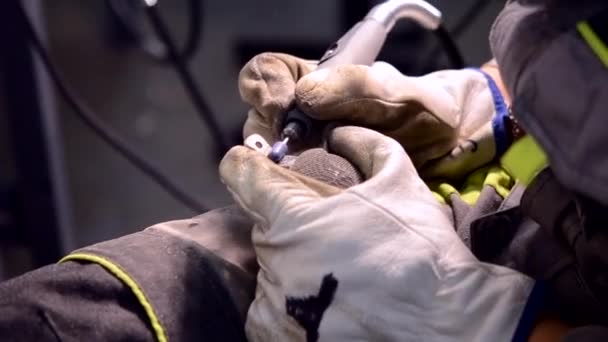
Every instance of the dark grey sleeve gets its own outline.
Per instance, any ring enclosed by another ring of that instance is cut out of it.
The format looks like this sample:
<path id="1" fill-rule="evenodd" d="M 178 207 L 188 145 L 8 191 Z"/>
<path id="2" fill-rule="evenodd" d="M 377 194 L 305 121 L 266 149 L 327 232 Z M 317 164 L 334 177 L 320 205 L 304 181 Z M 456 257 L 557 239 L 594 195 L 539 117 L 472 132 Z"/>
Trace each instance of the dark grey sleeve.
<path id="1" fill-rule="evenodd" d="M 58 264 L 45 267 L 0 284 L 0 341 L 242 341 L 246 340 L 244 329 L 246 311 L 254 296 L 256 270 L 251 259 L 255 260 L 249 237 L 251 223 L 235 206 L 211 211 L 203 215 L 190 219 L 161 223 L 140 232 L 80 249 L 70 254 Z"/>
<path id="2" fill-rule="evenodd" d="M 550 45 L 557 37 L 575 27 L 578 21 L 591 16 L 595 13 L 606 7 L 606 2 L 602 0 L 581 0 L 577 1 L 569 0 L 513 0 L 508 2 L 495 21 L 490 32 L 489 39 L 493 55 L 498 62 L 503 80 L 510 93 L 515 94 L 518 81 L 523 70 L 534 61 L 536 57 Z"/>
<path id="3" fill-rule="evenodd" d="M 127 341 L 151 341 L 155 340 L 142 308 L 129 289 L 119 280 L 114 277 L 100 266 L 95 264 L 74 262 L 44 267 L 0 284 L 0 340 L 5 341 Z"/>
<path id="4" fill-rule="evenodd" d="M 504 83 L 512 99 L 511 110 L 523 129 L 532 136 L 546 154 L 556 176 L 567 188 L 608 206 L 608 175 L 605 171 L 608 164 L 608 154 L 599 147 L 607 144 L 605 130 L 608 120 L 604 112 L 608 104 L 608 75 L 606 71 L 608 38 L 608 0 L 564 0 L 526 1 L 510 1 L 497 18 L 490 33 L 490 44 Z"/>
<path id="5" fill-rule="evenodd" d="M 588 326 L 575 329 L 570 332 L 563 338 L 562 342 L 593 342 L 608 341 L 608 327 L 602 326 Z"/>

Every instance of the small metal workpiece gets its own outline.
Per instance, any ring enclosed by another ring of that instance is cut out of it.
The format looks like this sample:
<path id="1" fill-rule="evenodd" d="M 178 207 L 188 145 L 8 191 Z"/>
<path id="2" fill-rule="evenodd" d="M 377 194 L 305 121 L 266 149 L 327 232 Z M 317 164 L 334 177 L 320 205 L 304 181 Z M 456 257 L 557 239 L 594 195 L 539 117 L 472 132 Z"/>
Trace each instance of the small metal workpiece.
<path id="1" fill-rule="evenodd" d="M 244 144 L 246 146 L 253 150 L 259 151 L 262 155 L 268 156 L 272 148 L 268 143 L 261 135 L 257 134 L 252 134 L 245 139 Z"/>

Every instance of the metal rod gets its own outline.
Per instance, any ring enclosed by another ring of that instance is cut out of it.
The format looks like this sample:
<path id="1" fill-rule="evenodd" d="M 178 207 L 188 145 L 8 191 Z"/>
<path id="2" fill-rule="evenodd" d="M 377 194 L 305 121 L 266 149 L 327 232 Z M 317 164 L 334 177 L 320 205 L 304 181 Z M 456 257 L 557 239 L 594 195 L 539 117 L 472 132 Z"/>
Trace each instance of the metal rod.
<path id="1" fill-rule="evenodd" d="M 440 26 L 441 20 L 441 12 L 436 8 L 427 2 L 420 0 L 389 0 L 374 7 L 365 18 L 377 21 L 384 25 L 387 31 L 391 30 L 398 20 L 405 18 L 411 18 L 419 24 L 427 29 L 434 30 Z"/>

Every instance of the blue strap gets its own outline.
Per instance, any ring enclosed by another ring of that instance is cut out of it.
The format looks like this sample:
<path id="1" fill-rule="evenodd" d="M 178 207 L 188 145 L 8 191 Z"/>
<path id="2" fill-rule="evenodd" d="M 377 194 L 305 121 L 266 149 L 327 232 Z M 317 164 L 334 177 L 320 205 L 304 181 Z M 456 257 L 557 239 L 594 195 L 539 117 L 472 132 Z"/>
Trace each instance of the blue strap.
<path id="1" fill-rule="evenodd" d="M 500 156 L 505 153 L 509 146 L 510 140 L 506 127 L 506 121 L 508 118 L 508 109 L 503 97 L 495 81 L 489 75 L 479 68 L 469 68 L 473 70 L 480 72 L 486 79 L 493 99 L 496 116 L 493 118 L 492 123 L 496 148 L 496 155 Z"/>
<path id="2" fill-rule="evenodd" d="M 513 337 L 512 341 L 517 342 L 523 342 L 528 341 L 530 334 L 531 334 L 539 314 L 544 305 L 545 300 L 546 288 L 545 284 L 540 281 L 536 281 L 534 286 L 529 296 L 523 312 Z"/>

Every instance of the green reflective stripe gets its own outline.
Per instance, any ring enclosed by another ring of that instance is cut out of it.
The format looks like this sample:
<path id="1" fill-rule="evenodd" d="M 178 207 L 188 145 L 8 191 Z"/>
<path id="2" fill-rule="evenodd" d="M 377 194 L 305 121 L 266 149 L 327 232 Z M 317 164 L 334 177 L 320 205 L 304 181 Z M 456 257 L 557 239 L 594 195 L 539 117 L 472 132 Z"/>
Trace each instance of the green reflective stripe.
<path id="1" fill-rule="evenodd" d="M 451 195 L 455 193 L 459 193 L 457 189 L 450 184 L 446 183 L 432 183 L 434 184 L 429 184 L 429 186 L 436 197 L 440 199 L 440 202 L 445 203 L 450 203 L 449 199 Z"/>
<path id="2" fill-rule="evenodd" d="M 506 198 L 510 192 L 514 184 L 512 177 L 507 172 L 501 168 L 496 166 L 482 169 L 476 172 L 468 179 L 460 193 L 461 193 L 461 197 L 464 202 L 470 205 L 475 205 L 479 198 L 484 187 L 489 186 L 493 188 L 500 197 Z"/>
<path id="3" fill-rule="evenodd" d="M 515 182 L 511 176 L 502 168 L 496 167 L 491 170 L 487 175 L 485 180 L 484 185 L 489 185 L 493 187 L 496 191 L 503 199 L 507 197 L 510 193 L 513 188 Z"/>
<path id="4" fill-rule="evenodd" d="M 97 255 L 85 253 L 76 253 L 65 256 L 58 263 L 62 263 L 70 261 L 83 261 L 95 263 L 103 267 L 127 286 L 129 287 L 143 308 L 150 321 L 152 328 L 158 342 L 167 342 L 167 337 L 159 318 L 150 302 L 144 292 L 135 279 L 134 279 L 124 270 L 117 264 L 108 259 Z"/>
<path id="5" fill-rule="evenodd" d="M 506 198 L 510 192 L 514 184 L 513 179 L 507 172 L 497 165 L 490 165 L 490 166 L 479 169 L 467 177 L 460 190 L 448 183 L 433 183 L 429 185 L 436 197 L 441 198 L 441 203 L 450 203 L 450 197 L 455 194 L 464 202 L 472 206 L 476 204 L 484 187 L 489 186 L 493 188 L 501 197 Z"/>
<path id="6" fill-rule="evenodd" d="M 447 204 L 447 203 L 444 197 L 438 193 L 433 191 L 432 192 L 432 193 L 439 203 L 440 202 L 442 204 Z"/>
<path id="7" fill-rule="evenodd" d="M 607 69 L 608 67 L 608 47 L 605 43 L 594 30 L 590 24 L 586 21 L 582 21 L 577 24 L 577 29 L 583 38 L 594 52 Z"/>
<path id="8" fill-rule="evenodd" d="M 547 158 L 544 152 L 536 142 L 529 134 L 512 145 L 503 156 L 500 161 L 503 168 L 518 181 L 526 185 L 530 184 L 533 178 L 545 168 L 548 166 Z"/>
<path id="9" fill-rule="evenodd" d="M 440 204 L 444 204 L 451 205 L 451 201 L 449 196 L 445 196 L 445 195 L 438 192 L 437 189 L 429 186 L 431 190 L 431 192 L 435 198 Z"/>

